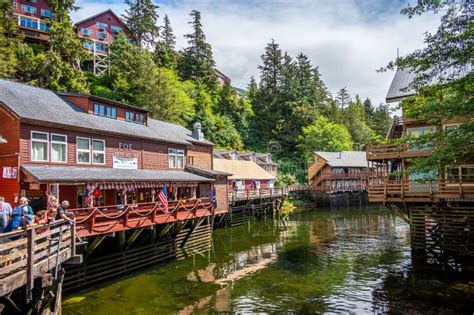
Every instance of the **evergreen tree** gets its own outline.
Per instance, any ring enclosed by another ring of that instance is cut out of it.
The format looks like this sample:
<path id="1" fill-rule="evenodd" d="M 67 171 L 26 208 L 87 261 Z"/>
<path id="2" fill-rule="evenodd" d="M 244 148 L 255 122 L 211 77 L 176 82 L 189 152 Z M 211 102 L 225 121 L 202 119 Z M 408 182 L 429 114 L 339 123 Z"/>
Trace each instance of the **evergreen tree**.
<path id="1" fill-rule="evenodd" d="M 374 114 L 374 108 L 370 99 L 368 98 L 366 98 L 363 103 L 364 109 L 365 111 L 366 121 L 370 126 L 370 122 L 373 118 Z"/>
<path id="2" fill-rule="evenodd" d="M 13 18 L 12 1 L 0 1 L 0 57 L 0 77 L 11 77 L 16 71 L 18 61 L 16 53 L 22 43 L 20 38 L 19 38 L 14 35 L 17 30 L 15 21 Z"/>
<path id="3" fill-rule="evenodd" d="M 264 54 L 261 56 L 262 64 L 257 67 L 260 71 L 260 89 L 267 90 L 271 90 L 271 92 L 276 92 L 276 90 L 280 85 L 282 78 L 283 55 L 278 43 L 276 43 L 273 39 L 265 48 Z"/>
<path id="4" fill-rule="evenodd" d="M 188 45 L 185 49 L 178 63 L 178 69 L 181 77 L 185 80 L 199 81 L 203 82 L 208 90 L 215 90 L 217 83 L 217 77 L 214 69 L 215 65 L 213 57 L 211 45 L 206 41 L 206 37 L 203 31 L 201 20 L 201 12 L 194 10 L 190 14 L 192 20 L 188 23 L 192 25 L 193 32 L 185 35 Z"/>
<path id="5" fill-rule="evenodd" d="M 159 16 L 157 12 L 158 6 L 153 3 L 152 0 L 126 0 L 125 2 L 128 6 L 128 8 L 122 16 L 130 34 L 129 34 L 136 45 L 147 48 L 153 47 L 159 35 L 159 28 L 157 23 Z"/>
<path id="6" fill-rule="evenodd" d="M 391 112 L 390 108 L 388 104 L 380 104 L 374 111 L 368 124 L 371 129 L 378 135 L 383 138 L 387 137 L 386 136 L 392 120 L 391 115 L 390 117 Z"/>
<path id="7" fill-rule="evenodd" d="M 176 67 L 176 62 L 175 41 L 176 37 L 174 35 L 169 19 L 167 15 L 165 15 L 164 20 L 164 25 L 161 30 L 159 39 L 156 46 L 155 45 L 154 58 L 155 62 L 158 66 L 173 69 Z"/>
<path id="8" fill-rule="evenodd" d="M 457 165 L 474 160 L 474 122 L 472 118 L 474 114 L 474 73 L 469 69 L 472 65 L 474 41 L 473 14 L 472 1 L 458 0 L 426 0 L 417 2 L 416 6 L 409 6 L 400 12 L 412 19 L 416 15 L 442 12 L 441 22 L 434 34 L 426 33 L 425 38 L 426 46 L 392 62 L 385 69 L 409 69 L 416 75 L 409 87 L 418 92 L 415 96 L 404 100 L 401 105 L 403 109 L 405 117 L 424 120 L 433 125 L 440 125 L 450 119 L 463 117 L 467 121 L 451 132 L 438 131 L 434 134 L 422 137 L 417 141 L 427 143 L 435 150 L 430 156 L 416 159 L 415 163 L 418 168 L 429 170 L 439 166 L 442 171 L 446 165 Z"/>
<path id="9" fill-rule="evenodd" d="M 347 88 L 345 87 L 339 90 L 336 96 L 336 101 L 339 107 L 339 108 L 343 109 L 347 107 L 349 104 L 351 100 L 350 96 L 347 91 Z"/>
<path id="10" fill-rule="evenodd" d="M 343 125 L 330 122 L 326 117 L 319 116 L 312 125 L 310 125 L 304 128 L 302 134 L 298 139 L 298 147 L 307 162 L 311 161 L 315 151 L 335 151 L 352 150 L 352 143 L 350 134 Z"/>
<path id="11" fill-rule="evenodd" d="M 64 19 L 70 20 L 69 13 L 69 12 L 74 11 L 76 11 L 80 8 L 74 5 L 75 1 L 76 0 L 48 0 L 48 4 L 50 5 L 51 9 L 54 14 L 54 20 L 58 21 L 59 22 L 63 22 Z"/>

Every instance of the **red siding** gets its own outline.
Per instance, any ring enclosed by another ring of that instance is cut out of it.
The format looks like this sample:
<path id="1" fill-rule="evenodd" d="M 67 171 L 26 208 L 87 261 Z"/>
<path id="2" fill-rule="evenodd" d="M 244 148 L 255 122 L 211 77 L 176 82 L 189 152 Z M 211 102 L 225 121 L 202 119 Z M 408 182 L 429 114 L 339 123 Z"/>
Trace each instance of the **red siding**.
<path id="1" fill-rule="evenodd" d="M 41 9 L 51 10 L 51 8 L 49 5 L 47 0 L 36 0 L 36 3 L 32 3 L 27 1 L 28 0 L 15 0 L 11 2 L 17 3 L 16 4 L 16 9 L 14 9 L 14 13 L 32 17 L 41 18 Z M 22 6 L 24 4 L 30 6 L 35 7 L 37 10 L 35 14 L 31 14 L 23 11 Z"/>
<path id="2" fill-rule="evenodd" d="M 88 19 L 82 22 L 77 24 L 77 30 L 79 37 L 89 38 L 95 40 L 104 42 L 109 43 L 113 42 L 114 38 L 117 34 L 111 28 L 111 26 L 115 26 L 120 27 L 123 31 L 123 26 L 118 18 L 114 14 L 109 11 L 104 12 L 104 13 L 93 18 Z M 85 28 L 92 31 L 92 36 L 87 36 L 81 32 L 81 28 Z M 102 32 L 107 34 L 107 38 L 102 40 L 97 36 L 97 32 Z M 108 25 L 107 29 L 101 29 L 97 26 L 96 22 L 104 23 Z"/>
<path id="3" fill-rule="evenodd" d="M 145 141 L 125 139 L 117 137 L 105 136 L 89 133 L 72 131 L 56 128 L 45 127 L 26 124 L 22 124 L 21 129 L 21 138 L 20 142 L 21 154 L 21 162 L 32 164 L 69 165 L 91 167 L 113 167 L 113 154 L 124 154 L 131 157 L 137 157 L 138 161 L 138 168 L 149 169 L 168 169 L 168 148 L 173 148 L 186 150 L 186 146 L 155 143 Z M 39 162 L 30 161 L 30 143 L 31 131 L 39 131 L 67 135 L 67 163 Z M 105 140 L 105 155 L 106 165 L 92 164 L 76 164 L 76 138 L 81 137 L 101 140 Z M 124 144 L 131 145 L 132 149 L 119 149 L 120 143 Z"/>
<path id="4" fill-rule="evenodd" d="M 0 195 L 5 197 L 6 201 L 13 204 L 16 203 L 19 192 L 19 171 L 16 179 L 11 179 L 3 178 L 3 167 L 15 167 L 19 168 L 19 141 L 20 125 L 18 120 L 0 104 L 0 114 L 1 128 L 0 133 L 4 139 L 5 139 L 9 142 L 5 144 L 0 144 Z"/>

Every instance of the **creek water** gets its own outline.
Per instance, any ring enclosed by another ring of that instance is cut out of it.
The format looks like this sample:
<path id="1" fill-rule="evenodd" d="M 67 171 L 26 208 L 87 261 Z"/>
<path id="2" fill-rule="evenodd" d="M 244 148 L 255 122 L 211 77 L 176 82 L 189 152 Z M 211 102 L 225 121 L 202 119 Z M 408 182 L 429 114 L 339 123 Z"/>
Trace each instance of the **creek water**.
<path id="1" fill-rule="evenodd" d="M 204 254 L 192 256 L 180 261 L 174 261 L 141 271 L 132 275 L 64 297 L 63 314 L 195 314 L 222 313 L 350 313 L 358 314 L 373 313 L 444 314 L 474 313 L 474 283 L 464 278 L 442 277 L 438 274 L 427 272 L 418 273 L 411 262 L 408 225 L 385 208 L 374 207 L 358 208 L 342 209 L 317 209 L 296 211 L 286 222 L 275 222 L 269 219 L 250 223 L 243 226 L 214 230 L 212 249 Z"/>

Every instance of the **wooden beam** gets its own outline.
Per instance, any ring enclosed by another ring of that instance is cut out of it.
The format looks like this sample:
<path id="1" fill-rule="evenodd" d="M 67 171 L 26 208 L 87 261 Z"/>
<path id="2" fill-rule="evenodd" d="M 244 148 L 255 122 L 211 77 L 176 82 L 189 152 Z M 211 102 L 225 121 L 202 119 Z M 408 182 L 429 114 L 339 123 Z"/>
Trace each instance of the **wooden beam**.
<path id="1" fill-rule="evenodd" d="M 85 257 L 88 257 L 102 242 L 108 235 L 106 233 L 105 235 L 101 235 L 95 238 L 92 243 L 89 246 L 88 245 L 84 254 Z"/>
<path id="2" fill-rule="evenodd" d="M 140 234 L 142 233 L 143 229 L 135 229 L 133 233 L 129 238 L 127 241 L 127 245 L 126 248 L 129 248 L 133 242 L 137 239 Z"/>

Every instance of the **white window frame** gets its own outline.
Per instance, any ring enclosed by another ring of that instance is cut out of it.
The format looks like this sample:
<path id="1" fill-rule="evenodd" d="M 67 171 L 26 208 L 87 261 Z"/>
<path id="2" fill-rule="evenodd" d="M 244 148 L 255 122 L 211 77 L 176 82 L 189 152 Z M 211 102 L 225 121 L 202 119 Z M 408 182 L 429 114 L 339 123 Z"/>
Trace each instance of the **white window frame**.
<path id="1" fill-rule="evenodd" d="M 92 30 L 91 30 L 87 28 L 81 28 L 81 32 L 86 36 L 92 36 L 93 33 Z"/>
<path id="2" fill-rule="evenodd" d="M 76 163 L 79 164 L 91 164 L 92 161 L 91 148 L 92 143 L 90 138 L 80 137 L 76 137 Z M 78 157 L 80 152 L 88 152 L 89 154 L 89 162 L 80 162 Z M 78 141 L 79 139 L 83 140 L 87 140 L 89 143 L 89 149 L 79 149 L 78 145 Z"/>
<path id="3" fill-rule="evenodd" d="M 99 28 L 100 29 L 108 29 L 108 24 L 106 23 L 100 22 L 96 22 L 96 24 Z"/>
<path id="4" fill-rule="evenodd" d="M 121 27 L 116 26 L 112 25 L 110 26 L 111 28 L 111 30 L 117 33 L 121 32 L 122 28 L 121 30 Z"/>
<path id="5" fill-rule="evenodd" d="M 46 9 L 42 9 L 40 10 L 41 16 L 49 18 L 52 18 L 53 14 L 51 10 Z"/>
<path id="6" fill-rule="evenodd" d="M 64 144 L 65 146 L 65 161 L 53 161 L 52 158 L 52 153 L 51 155 L 51 159 L 50 157 L 51 162 L 58 163 L 67 163 L 68 157 L 68 139 L 67 135 L 61 134 L 51 133 L 50 136 L 50 146 L 49 150 L 52 152 L 52 147 L 53 143 L 58 144 Z M 53 140 L 53 136 L 58 136 L 65 137 L 65 141 L 59 141 Z"/>
<path id="7" fill-rule="evenodd" d="M 49 134 L 48 132 L 34 131 L 32 130 L 30 133 L 30 160 L 34 162 L 48 162 L 49 160 Z M 46 153 L 46 160 L 35 160 L 33 157 L 33 142 L 40 142 L 45 143 L 47 144 Z M 34 133 L 46 135 L 47 136 L 47 140 L 38 139 L 34 139 L 33 136 Z"/>
<path id="8" fill-rule="evenodd" d="M 91 163 L 95 165 L 105 165 L 106 163 L 106 156 L 105 152 L 106 152 L 105 140 L 100 139 L 96 139 L 92 138 L 90 142 L 91 158 Z M 95 163 L 94 160 L 94 153 L 102 153 L 104 156 L 104 162 L 102 163 Z M 93 146 L 93 142 L 95 141 L 104 143 L 103 144 L 103 151 L 94 150 Z"/>
<path id="9" fill-rule="evenodd" d="M 183 169 L 185 166 L 185 154 L 183 149 L 169 148 L 168 151 L 168 166 L 169 168 L 178 169 Z M 182 167 L 180 166 L 178 166 L 178 156 L 183 157 L 183 163 Z M 174 160 L 174 165 L 176 166 L 172 167 L 170 164 L 170 158 L 171 156 Z M 173 152 L 174 150 L 174 154 Z"/>
<path id="10" fill-rule="evenodd" d="M 35 14 L 37 13 L 37 8 L 35 6 L 25 5 L 27 4 L 22 4 L 22 11 L 26 13 Z M 28 8 L 32 8 L 32 12 L 28 11 L 30 10 L 26 10 L 24 9 L 28 7 Z"/>
<path id="11" fill-rule="evenodd" d="M 17 3 L 18 2 L 14 1 L 12 3 L 12 8 L 15 10 L 17 10 Z"/>

